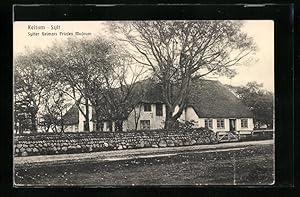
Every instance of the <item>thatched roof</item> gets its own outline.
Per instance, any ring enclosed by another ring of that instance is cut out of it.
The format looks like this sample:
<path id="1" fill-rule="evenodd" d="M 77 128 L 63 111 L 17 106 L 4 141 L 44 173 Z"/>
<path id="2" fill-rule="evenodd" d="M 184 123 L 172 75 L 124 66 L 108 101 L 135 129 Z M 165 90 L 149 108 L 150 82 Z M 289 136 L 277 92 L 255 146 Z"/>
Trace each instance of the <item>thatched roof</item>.
<path id="1" fill-rule="evenodd" d="M 77 106 L 77 105 L 74 104 L 64 115 L 63 117 L 64 123 L 65 125 L 69 125 L 78 124 L 79 122 L 79 110 Z"/>
<path id="2" fill-rule="evenodd" d="M 190 92 L 188 98 L 188 106 L 193 107 L 198 116 L 204 118 L 232 118 L 253 117 L 252 112 L 232 93 L 228 87 L 222 84 L 218 81 L 198 79 L 192 82 L 190 88 Z M 136 83 L 134 87 L 133 95 L 140 97 L 140 103 L 164 103 L 163 99 L 162 92 L 160 85 L 156 83 L 152 80 L 144 80 Z M 75 124 L 78 123 L 78 109 L 75 105 L 65 114 L 65 119 L 70 119 L 67 121 L 70 125 L 71 123 Z M 128 110 L 128 114 L 123 114 L 128 117 L 130 110 Z M 133 105 L 127 107 L 132 108 L 135 106 Z M 94 113 L 92 120 L 95 120 Z M 106 118 L 101 117 L 102 120 Z M 124 117 L 120 118 L 124 120 Z"/>
<path id="3" fill-rule="evenodd" d="M 206 80 L 195 80 L 191 85 L 190 93 L 188 103 L 189 106 L 193 107 L 195 111 L 199 117 L 208 118 L 232 118 L 253 117 L 252 112 L 231 92 L 229 88 L 222 84 L 218 81 Z"/>
<path id="4" fill-rule="evenodd" d="M 155 82 L 155 81 L 150 79 L 146 79 L 138 82 L 134 85 L 134 89 L 133 92 L 138 92 L 138 95 L 137 93 L 133 93 L 136 95 L 140 97 L 141 98 L 140 101 L 142 103 L 163 103 L 163 97 L 160 85 Z"/>
<path id="5" fill-rule="evenodd" d="M 218 81 L 210 80 L 198 79 L 191 82 L 189 95 L 188 98 L 188 106 L 193 107 L 193 108 L 199 117 L 208 118 L 232 118 L 253 117 L 252 113 L 230 90 L 227 86 L 223 84 Z M 149 103 L 163 103 L 162 89 L 161 89 L 160 85 L 156 83 L 151 80 L 146 80 L 141 82 L 138 86 L 142 87 L 145 90 L 143 98 L 140 102 Z"/>

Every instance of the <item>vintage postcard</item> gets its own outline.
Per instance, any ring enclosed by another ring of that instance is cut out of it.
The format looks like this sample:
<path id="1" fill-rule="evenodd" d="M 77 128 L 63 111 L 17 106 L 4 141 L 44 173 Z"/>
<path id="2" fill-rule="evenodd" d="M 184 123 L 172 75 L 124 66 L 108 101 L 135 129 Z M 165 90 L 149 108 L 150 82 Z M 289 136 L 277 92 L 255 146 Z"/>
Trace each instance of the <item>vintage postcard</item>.
<path id="1" fill-rule="evenodd" d="M 275 178 L 274 140 L 275 136 L 274 107 L 274 22 L 270 20 L 165 20 L 103 21 L 13 21 L 14 57 L 14 95 L 14 134 L 14 183 L 15 187 L 64 186 L 166 186 L 190 185 L 194 186 L 213 185 L 274 185 Z"/>

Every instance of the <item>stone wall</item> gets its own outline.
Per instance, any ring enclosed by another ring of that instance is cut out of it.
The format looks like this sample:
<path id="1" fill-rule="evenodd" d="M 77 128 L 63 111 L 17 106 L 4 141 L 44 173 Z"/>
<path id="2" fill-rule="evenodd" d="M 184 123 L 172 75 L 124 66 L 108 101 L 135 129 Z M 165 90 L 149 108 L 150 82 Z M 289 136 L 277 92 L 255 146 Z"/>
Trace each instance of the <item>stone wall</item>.
<path id="1" fill-rule="evenodd" d="M 168 131 L 163 130 L 147 131 L 125 132 L 106 132 L 76 133 L 67 133 L 55 134 L 51 133 L 47 134 L 15 136 L 14 145 L 14 150 L 15 156 L 42 155 L 76 153 L 93 152 L 109 150 L 118 150 L 125 149 L 144 148 L 151 147 L 158 148 L 178 146 L 184 146 L 206 144 L 216 143 L 217 141 L 215 135 L 212 131 L 201 128 L 188 131 L 174 131 L 176 130 Z"/>

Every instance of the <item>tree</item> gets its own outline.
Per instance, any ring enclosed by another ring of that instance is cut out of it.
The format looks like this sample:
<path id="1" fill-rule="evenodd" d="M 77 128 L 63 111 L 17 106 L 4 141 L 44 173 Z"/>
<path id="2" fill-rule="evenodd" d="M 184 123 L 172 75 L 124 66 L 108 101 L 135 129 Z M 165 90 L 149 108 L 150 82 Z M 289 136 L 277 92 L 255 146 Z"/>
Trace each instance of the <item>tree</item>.
<path id="1" fill-rule="evenodd" d="M 28 101 L 24 99 L 25 100 L 15 101 L 14 106 L 14 116 L 15 130 L 17 134 L 23 134 L 25 130 L 26 131 L 30 131 L 31 127 L 30 116 L 30 111 L 32 111 L 32 109 L 30 107 L 30 103 L 28 103 Z"/>
<path id="2" fill-rule="evenodd" d="M 47 64 L 53 66 L 53 79 L 57 80 L 62 88 L 60 89 L 73 98 L 78 108 L 85 118 L 85 131 L 90 131 L 89 124 L 90 119 L 89 106 L 91 106 L 95 109 L 97 130 L 99 129 L 99 120 L 98 118 L 103 112 L 110 113 L 110 119 L 113 113 L 122 113 L 125 104 L 129 98 L 134 82 L 137 80 L 138 76 L 131 72 L 132 80 L 128 82 L 129 63 L 130 59 L 118 49 L 114 42 L 98 37 L 91 39 L 70 39 L 60 44 L 59 43 L 54 45 L 48 49 L 48 57 Z M 85 106 L 85 110 L 81 109 L 82 104 Z M 116 89 L 117 87 L 119 91 L 112 91 Z"/>
<path id="3" fill-rule="evenodd" d="M 122 131 L 122 124 L 123 120 L 127 118 L 128 114 L 133 110 L 143 97 L 144 93 L 143 89 L 139 88 L 140 83 L 138 81 L 141 77 L 144 72 L 143 67 L 138 70 L 133 70 L 133 67 L 127 64 L 125 65 L 121 65 L 117 68 L 115 68 L 113 74 L 110 76 L 105 76 L 105 81 L 106 89 L 102 93 L 102 97 L 98 101 L 98 112 L 107 119 L 111 121 L 115 121 L 116 125 L 115 130 L 118 131 Z M 101 118 L 98 114 L 96 117 Z M 129 77 L 127 76 L 132 75 Z"/>
<path id="4" fill-rule="evenodd" d="M 233 86 L 229 86 L 229 87 L 238 97 L 238 98 L 242 100 L 249 109 L 253 112 L 254 116 L 254 122 L 257 127 L 259 127 L 264 124 L 265 124 L 270 128 L 274 127 L 273 126 L 273 113 L 274 107 L 273 109 L 274 102 L 273 104 L 274 93 L 270 92 L 263 89 L 262 90 L 263 84 L 259 84 L 256 82 L 250 82 L 243 86 L 239 86 L 235 87 Z"/>
<path id="5" fill-rule="evenodd" d="M 95 101 L 103 87 L 103 75 L 110 73 L 113 68 L 115 52 L 114 51 L 114 44 L 99 37 L 95 37 L 97 38 L 89 40 L 85 39 L 69 39 L 62 43 L 55 44 L 48 49 L 48 58 L 45 63 L 52 66 L 53 79 L 58 81 L 62 91 L 74 100 L 78 108 L 85 118 L 84 131 L 90 131 L 89 124 L 90 118 L 89 105 L 96 105 Z M 80 108 L 83 105 L 85 109 Z"/>
<path id="6" fill-rule="evenodd" d="M 138 109 L 134 108 L 133 110 L 134 116 L 134 122 L 135 130 L 134 128 L 135 132 L 138 128 L 138 123 L 140 119 L 141 113 L 141 109 L 142 111 L 141 106 L 142 105 L 138 105 Z"/>
<path id="7" fill-rule="evenodd" d="M 49 132 L 49 130 L 51 127 L 53 132 L 64 132 L 64 121 L 63 117 L 67 110 L 70 106 L 70 102 L 66 102 L 66 96 L 61 90 L 56 87 L 49 91 L 47 95 L 44 100 L 45 100 L 44 105 L 44 114 L 43 114 L 40 122 L 39 125 L 40 126 L 45 129 L 45 132 Z M 57 128 L 59 127 L 60 129 Z"/>
<path id="8" fill-rule="evenodd" d="M 54 114 L 46 113 L 45 115 L 44 113 L 40 119 L 39 125 L 42 129 L 44 133 L 45 131 L 47 134 L 50 130 L 51 127 L 52 129 L 52 131 L 56 133 L 57 131 L 56 127 L 55 126 L 55 125 L 58 120 L 52 115 Z"/>
<path id="9" fill-rule="evenodd" d="M 15 123 L 19 125 L 23 125 L 21 131 L 28 130 L 34 133 L 38 132 L 37 131 L 37 117 L 43 98 L 47 92 L 46 89 L 51 86 L 46 66 L 42 62 L 45 57 L 45 53 L 40 50 L 35 50 L 33 51 L 27 51 L 23 54 L 16 57 L 14 62 L 15 66 L 14 75 L 14 90 L 15 118 Z"/>
<path id="10" fill-rule="evenodd" d="M 153 75 L 162 88 L 162 92 L 167 111 L 165 128 L 172 128 L 176 121 L 180 116 L 187 103 L 187 98 L 189 94 L 191 81 L 196 78 L 201 78 L 210 74 L 217 75 L 224 75 L 232 78 L 236 73 L 233 67 L 240 64 L 243 59 L 255 51 L 256 47 L 251 38 L 245 33 L 241 31 L 242 23 L 238 21 L 212 21 L 138 21 L 113 23 L 110 28 L 119 35 L 119 41 L 127 43 L 127 47 L 132 53 L 132 58 L 141 65 L 146 66 L 151 69 Z M 179 110 L 174 111 L 177 105 Z"/>

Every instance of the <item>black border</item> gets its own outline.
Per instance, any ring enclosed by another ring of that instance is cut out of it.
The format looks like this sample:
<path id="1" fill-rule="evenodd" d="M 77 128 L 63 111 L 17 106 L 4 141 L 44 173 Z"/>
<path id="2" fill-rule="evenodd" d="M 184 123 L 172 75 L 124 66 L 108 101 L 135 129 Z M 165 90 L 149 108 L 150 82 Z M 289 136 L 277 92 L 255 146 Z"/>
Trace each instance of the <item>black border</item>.
<path id="1" fill-rule="evenodd" d="M 151 195 L 162 195 L 167 194 L 172 196 L 187 195 L 194 195 L 200 191 L 209 196 L 215 196 L 218 192 L 222 192 L 223 194 L 232 195 L 236 192 L 235 188 L 240 188 L 243 195 L 255 195 L 260 191 L 269 191 L 270 187 L 275 193 L 272 195 L 280 195 L 285 194 L 289 190 L 285 187 L 292 187 L 294 183 L 294 82 L 294 58 L 293 54 L 294 38 L 294 4 L 270 4 L 263 6 L 251 6 L 222 4 L 214 5 L 198 5 L 194 4 L 186 5 L 132 5 L 101 6 L 67 5 L 56 5 L 56 7 L 48 5 L 36 6 L 31 7 L 18 5 L 14 7 L 16 16 L 12 12 L 13 9 L 12 4 L 1 5 L 1 18 L 6 20 L 1 20 L 1 29 L 6 28 L 6 31 L 1 30 L 1 42 L 6 44 L 1 51 L 1 62 L 6 59 L 6 64 L 1 64 L 1 74 L 0 81 L 2 85 L 0 101 L 1 105 L 1 121 L 5 126 L 1 140 L 1 154 L 9 158 L 8 164 L 1 161 L 1 177 L 0 175 L 1 186 L 9 189 L 0 192 L 1 196 L 13 195 L 17 194 L 30 196 L 37 191 L 39 195 L 53 196 L 62 192 L 70 192 L 73 194 L 84 194 L 85 190 L 78 188 L 31 189 L 21 188 L 12 188 L 12 139 L 11 141 L 12 122 L 12 19 L 17 20 L 123 20 L 135 19 L 137 20 L 148 19 L 261 19 L 266 19 L 274 20 L 275 24 L 275 79 L 276 139 L 275 158 L 276 164 L 275 186 L 244 188 L 237 186 L 229 186 L 219 187 L 213 186 L 197 187 L 171 188 L 160 188 L 146 187 L 110 189 L 89 189 L 89 195 L 98 195 L 100 190 L 102 194 L 120 194 L 126 196 L 148 192 Z M 286 188 L 282 190 L 278 190 L 278 188 Z M 23 1 L 16 3 L 25 3 Z"/>
<path id="2" fill-rule="evenodd" d="M 65 20 L 146 20 L 158 20 L 187 19 L 185 20 L 200 19 L 206 20 L 211 19 L 243 19 L 273 19 L 282 24 L 291 22 L 292 16 L 293 5 L 285 4 L 277 5 L 273 4 L 259 5 L 232 5 L 226 4 L 218 5 L 208 4 L 204 5 L 200 4 L 172 4 L 174 5 L 164 4 L 160 5 L 150 4 L 145 5 L 143 4 L 126 5 L 122 4 L 110 5 L 66 5 L 62 4 L 57 6 L 45 5 L 36 6 L 24 5 L 15 5 L 14 10 L 15 12 L 13 16 L 15 21 L 22 21 Z"/>

